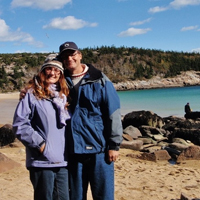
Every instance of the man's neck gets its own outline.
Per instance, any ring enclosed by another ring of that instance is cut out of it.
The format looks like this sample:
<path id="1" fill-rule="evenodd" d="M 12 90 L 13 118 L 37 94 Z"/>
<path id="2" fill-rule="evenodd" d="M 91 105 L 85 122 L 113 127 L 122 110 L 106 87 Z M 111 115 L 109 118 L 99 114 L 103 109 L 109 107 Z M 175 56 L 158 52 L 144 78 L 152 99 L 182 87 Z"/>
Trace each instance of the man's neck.
<path id="1" fill-rule="evenodd" d="M 81 65 L 72 71 L 70 71 L 71 76 L 72 75 L 79 74 L 83 72 L 85 68 L 85 65 L 83 64 L 79 64 Z"/>

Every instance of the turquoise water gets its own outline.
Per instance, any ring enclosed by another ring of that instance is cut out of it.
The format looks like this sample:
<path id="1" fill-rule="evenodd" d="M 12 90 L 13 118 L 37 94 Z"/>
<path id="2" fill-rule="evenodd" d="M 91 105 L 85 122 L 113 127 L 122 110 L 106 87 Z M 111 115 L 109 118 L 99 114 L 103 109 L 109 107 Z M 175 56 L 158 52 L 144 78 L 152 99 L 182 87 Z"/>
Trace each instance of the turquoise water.
<path id="1" fill-rule="evenodd" d="M 187 102 L 189 102 L 191 107 L 192 111 L 200 111 L 200 86 L 192 86 L 190 87 L 167 88 L 159 89 L 138 90 L 128 91 L 118 91 L 118 94 L 120 98 L 121 104 L 121 114 L 124 115 L 130 112 L 135 111 L 144 110 L 148 111 L 152 111 L 158 115 L 162 117 L 167 117 L 173 115 L 179 117 L 183 117 L 185 113 L 184 112 L 184 107 Z"/>

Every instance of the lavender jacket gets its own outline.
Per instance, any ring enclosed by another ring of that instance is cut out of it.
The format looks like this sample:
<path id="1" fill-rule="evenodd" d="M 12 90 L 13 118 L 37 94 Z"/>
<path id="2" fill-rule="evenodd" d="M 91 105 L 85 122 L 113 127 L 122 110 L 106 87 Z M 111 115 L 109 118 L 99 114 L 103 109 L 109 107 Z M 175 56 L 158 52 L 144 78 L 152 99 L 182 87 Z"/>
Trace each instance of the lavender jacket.
<path id="1" fill-rule="evenodd" d="M 65 133 L 65 126 L 60 127 L 59 122 L 58 110 L 50 99 L 38 100 L 29 89 L 24 99 L 19 102 L 14 115 L 13 124 L 13 130 L 19 140 L 25 145 L 26 149 L 26 167 L 62 167 L 67 166 L 66 150 Z M 43 153 L 40 153 L 39 149 L 45 141 L 45 149 Z"/>

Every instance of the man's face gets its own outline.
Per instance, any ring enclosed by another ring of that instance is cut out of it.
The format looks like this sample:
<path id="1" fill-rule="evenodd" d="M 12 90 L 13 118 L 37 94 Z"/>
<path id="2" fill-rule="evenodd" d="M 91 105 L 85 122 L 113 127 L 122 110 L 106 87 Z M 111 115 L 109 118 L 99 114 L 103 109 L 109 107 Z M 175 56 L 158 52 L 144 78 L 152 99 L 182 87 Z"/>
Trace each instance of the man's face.
<path id="1" fill-rule="evenodd" d="M 82 56 L 81 52 L 72 50 L 68 50 L 64 51 L 61 55 L 61 58 L 65 68 L 71 72 L 72 74 L 74 70 L 77 70 L 77 68 L 81 67 L 81 62 Z"/>

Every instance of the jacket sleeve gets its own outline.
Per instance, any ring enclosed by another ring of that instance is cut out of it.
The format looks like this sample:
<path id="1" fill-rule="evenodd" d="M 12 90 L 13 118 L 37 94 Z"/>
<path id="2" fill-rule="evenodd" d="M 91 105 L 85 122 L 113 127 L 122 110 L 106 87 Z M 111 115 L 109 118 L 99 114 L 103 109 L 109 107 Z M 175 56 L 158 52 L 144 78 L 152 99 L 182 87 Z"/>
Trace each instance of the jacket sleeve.
<path id="1" fill-rule="evenodd" d="M 32 126 L 31 125 L 31 118 L 32 114 L 34 111 L 34 106 L 31 101 L 32 101 L 31 94 L 29 93 L 27 93 L 25 97 L 19 102 L 15 111 L 13 121 L 13 131 L 17 138 L 26 146 L 32 148 L 38 148 L 39 150 L 40 146 L 44 143 L 44 140 L 38 132 L 34 130 Z"/>
<path id="2" fill-rule="evenodd" d="M 106 79 L 104 89 L 104 94 L 105 108 L 107 109 L 108 117 L 109 118 L 107 124 L 107 130 L 111 133 L 107 133 L 109 138 L 108 139 L 108 148 L 111 150 L 119 150 L 121 142 L 122 142 L 122 132 L 123 134 L 121 117 L 120 106 L 120 100 L 118 95 L 111 81 L 106 77 Z"/>

